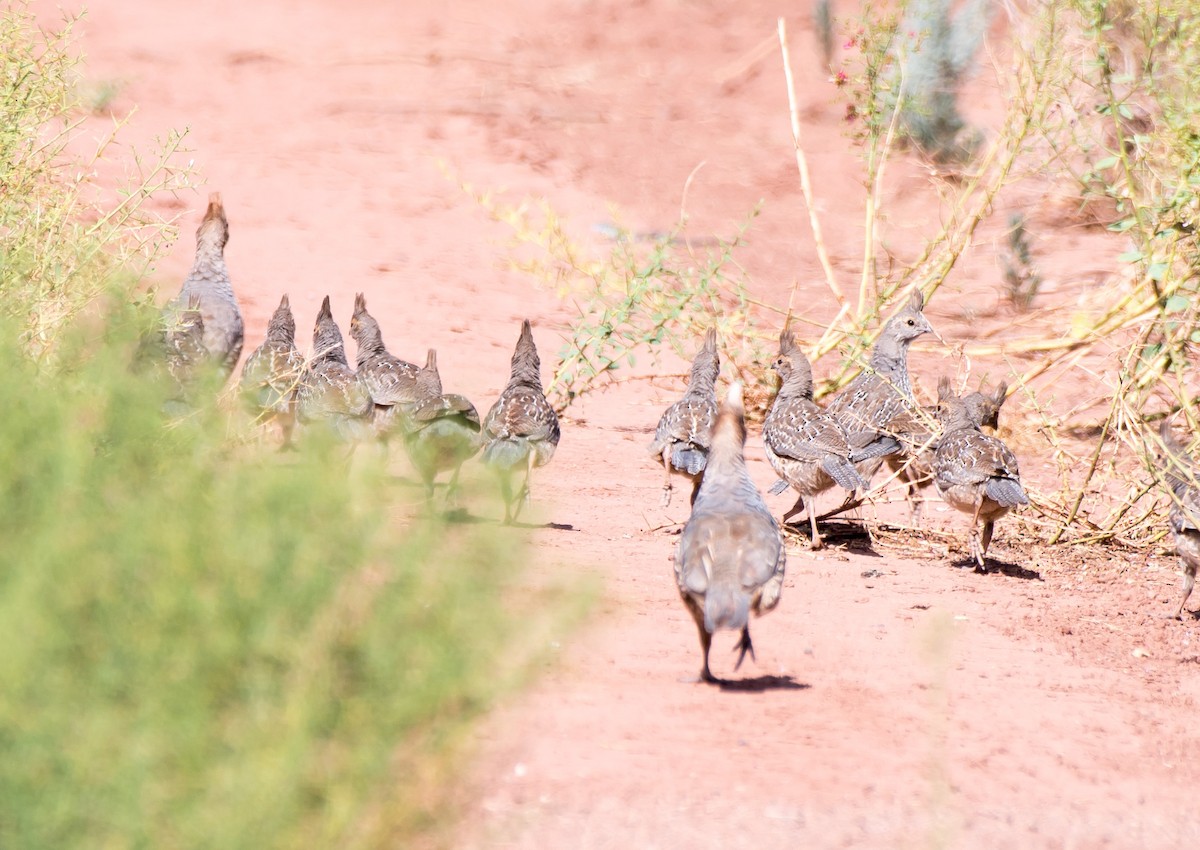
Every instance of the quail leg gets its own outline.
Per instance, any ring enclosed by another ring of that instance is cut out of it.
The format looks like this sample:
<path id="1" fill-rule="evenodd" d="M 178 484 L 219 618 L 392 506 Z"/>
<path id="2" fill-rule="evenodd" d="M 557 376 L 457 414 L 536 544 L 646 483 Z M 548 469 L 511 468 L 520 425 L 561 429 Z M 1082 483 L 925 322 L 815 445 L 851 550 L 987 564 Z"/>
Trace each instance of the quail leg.
<path id="1" fill-rule="evenodd" d="M 808 513 L 811 527 L 811 538 L 810 549 L 817 550 L 821 549 L 823 545 L 818 528 L 817 519 L 814 511 L 810 509 Z"/>
<path id="2" fill-rule="evenodd" d="M 981 538 L 981 554 L 985 557 L 993 535 L 994 527 L 994 520 L 984 521 Z"/>
<path id="3" fill-rule="evenodd" d="M 1184 564 L 1184 577 L 1182 589 L 1183 593 L 1177 610 L 1173 618 L 1181 620 L 1186 609 L 1185 605 L 1193 590 L 1196 578 L 1196 567 L 1193 565 Z"/>
<path id="4" fill-rule="evenodd" d="M 525 475 L 520 489 L 517 494 L 514 507 L 512 521 L 515 522 L 523 507 L 531 501 L 531 497 L 530 480 L 534 463 L 534 455 L 530 453 L 527 460 Z"/>
<path id="5" fill-rule="evenodd" d="M 671 499 L 673 486 L 671 478 L 671 460 L 670 462 L 671 449 L 670 444 L 664 448 L 662 455 L 662 459 L 664 470 L 664 475 L 663 492 L 660 505 L 665 508 L 669 506 Z"/>
<path id="6" fill-rule="evenodd" d="M 979 523 L 979 512 L 982 505 L 981 497 L 976 504 L 972 520 L 970 543 L 971 554 L 977 564 L 977 571 L 986 573 L 987 569 L 985 564 L 984 553 L 985 546 L 982 541 Z"/>
<path id="7" fill-rule="evenodd" d="M 502 499 L 505 506 L 505 514 L 503 522 L 504 525 L 510 525 L 516 520 L 512 510 L 513 500 L 512 495 L 511 472 L 507 470 L 500 471 L 500 483 Z"/>
<path id="8" fill-rule="evenodd" d="M 787 524 L 791 518 L 805 510 L 805 503 L 803 495 L 800 495 L 792 507 L 782 516 L 782 523 Z"/>
<path id="9" fill-rule="evenodd" d="M 699 680 L 708 683 L 714 683 L 718 681 L 711 673 L 709 665 L 709 657 L 712 639 L 704 624 L 703 612 L 690 597 L 684 596 L 685 603 L 696 624 L 699 636 L 702 652 L 702 667 Z"/>
<path id="10" fill-rule="evenodd" d="M 459 484 L 459 480 L 461 469 L 461 464 L 455 468 L 451 477 L 447 485 L 446 500 L 447 509 L 456 507 L 460 496 Z"/>
<path id="11" fill-rule="evenodd" d="M 920 496 L 918 486 L 913 482 L 909 480 L 906 484 L 906 498 L 910 507 L 910 523 L 915 528 L 919 528 L 922 514 L 923 498 Z"/>
<path id="12" fill-rule="evenodd" d="M 734 648 L 734 651 L 740 651 L 738 659 L 735 665 L 735 670 L 739 669 L 747 653 L 756 661 L 755 655 L 750 636 L 748 625 L 742 629 L 741 638 L 738 643 Z"/>

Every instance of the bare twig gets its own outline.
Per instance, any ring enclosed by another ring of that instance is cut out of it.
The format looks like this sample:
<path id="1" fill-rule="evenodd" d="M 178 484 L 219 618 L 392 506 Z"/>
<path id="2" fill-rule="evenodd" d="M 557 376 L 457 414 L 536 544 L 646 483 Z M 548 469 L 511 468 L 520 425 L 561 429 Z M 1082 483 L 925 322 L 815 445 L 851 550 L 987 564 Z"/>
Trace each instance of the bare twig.
<path id="1" fill-rule="evenodd" d="M 786 81 L 793 140 L 802 189 L 804 195 L 819 260 L 826 277 L 826 284 L 840 305 L 846 302 L 845 296 L 838 282 L 828 254 L 815 204 L 808 164 L 801 142 L 801 128 L 799 112 L 789 54 L 785 20 L 781 16 L 778 20 L 778 35 Z"/>
<path id="2" fill-rule="evenodd" d="M 895 103 L 882 147 L 877 150 L 873 145 L 868 163 L 868 172 L 875 172 L 865 203 L 864 230 L 864 250 L 857 310 L 860 317 L 866 313 L 868 291 L 875 280 L 875 257 L 876 223 L 878 219 L 885 167 L 896 136 L 904 95 L 905 81 L 904 66 L 901 60 L 900 79 Z"/>

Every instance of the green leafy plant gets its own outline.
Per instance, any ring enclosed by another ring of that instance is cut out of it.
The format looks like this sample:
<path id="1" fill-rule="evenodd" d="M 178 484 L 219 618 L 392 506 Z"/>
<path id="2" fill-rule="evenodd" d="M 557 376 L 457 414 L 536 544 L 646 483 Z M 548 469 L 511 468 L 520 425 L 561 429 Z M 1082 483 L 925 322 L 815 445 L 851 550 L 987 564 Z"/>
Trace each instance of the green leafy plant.
<path id="1" fill-rule="evenodd" d="M 899 134 L 937 164 L 962 164 L 974 156 L 983 140 L 979 132 L 969 129 L 957 105 L 961 87 L 969 75 L 991 17 L 991 0 L 969 0 L 953 16 L 951 0 L 911 0 L 896 7 L 883 8 L 871 2 L 863 6 L 848 46 L 855 48 L 857 60 L 853 63 L 850 116 L 858 120 L 862 136 L 882 138 L 896 116 Z"/>
<path id="2" fill-rule="evenodd" d="M 436 826 L 447 761 L 455 757 L 467 723 L 521 677 L 578 604 L 578 595 L 515 588 L 522 578 L 520 548 L 484 525 L 449 526 L 432 517 L 406 526 L 394 521 L 392 485 L 374 464 L 345 466 L 342 448 L 311 442 L 299 454 L 283 455 L 240 444 L 239 427 L 211 403 L 169 423 L 161 413 L 174 388 L 151 372 L 130 370 L 136 335 L 157 317 L 122 309 L 107 318 L 105 338 L 66 336 L 55 368 L 36 367 L 22 352 L 9 323 L 0 329 L 0 402 L 22 414 L 0 418 L 0 455 L 9 471 L 0 482 L 0 528 L 7 552 L 0 574 L 0 677 L 0 844 L 6 848 L 161 847 L 395 847 Z"/>
<path id="3" fill-rule="evenodd" d="M 1001 257 L 1003 278 L 1006 286 L 1006 295 L 1011 305 L 1019 311 L 1028 311 L 1032 306 L 1042 281 L 1034 263 L 1026 226 L 1026 217 L 1020 213 L 1013 213 L 1009 219 L 1009 228 L 1005 238 L 1006 245 Z"/>
<path id="4" fill-rule="evenodd" d="M 1095 436 L 1084 450 L 1065 453 L 1063 509 L 1050 528 L 1050 541 L 1116 540 L 1139 546 L 1161 539 L 1167 502 L 1157 484 L 1156 436 L 1146 427 L 1171 409 L 1190 411 L 1196 393 L 1190 387 L 1196 321 L 1198 244 L 1194 229 L 1200 148 L 1195 129 L 1200 118 L 1200 85 L 1189 71 L 1200 58 L 1200 30 L 1190 3 L 1162 0 L 1148 3 L 1081 1 L 1065 4 L 1057 16 L 1056 43 L 1070 62 L 1053 83 L 1059 118 L 1038 127 L 1051 161 L 1076 185 L 1084 220 L 1105 226 L 1125 247 L 1114 272 L 1119 281 L 1093 316 L 1078 316 L 1063 346 L 1035 370 L 1053 380 L 1073 369 L 1077 380 L 1092 383 L 1098 420 L 1087 427 Z M 1081 358 L 1105 356 L 1115 368 L 1076 370 Z"/>
<path id="5" fill-rule="evenodd" d="M 635 368 L 641 355 L 653 361 L 664 347 L 690 359 L 708 327 L 717 327 L 720 338 L 738 343 L 727 347 L 732 370 L 752 387 L 759 387 L 758 405 L 765 400 L 765 387 L 754 364 L 766 353 L 770 335 L 762 331 L 735 254 L 757 210 L 739 228 L 734 237 L 690 245 L 681 228 L 664 233 L 641 236 L 615 227 L 600 234 L 609 246 L 593 253 L 573 239 L 553 209 L 543 202 L 510 203 L 463 187 L 490 216 L 512 227 L 514 266 L 558 292 L 576 311 L 548 388 L 548 396 L 560 412 L 584 395 L 620 379 L 617 373 Z"/>
<path id="6" fill-rule="evenodd" d="M 951 23 L 946 4 L 921 0 L 896 8 L 865 5 L 854 25 L 845 66 L 834 78 L 846 98 L 849 132 L 860 147 L 864 164 L 864 239 L 857 300 L 846 304 L 827 331 L 812 346 L 810 357 L 815 360 L 837 349 L 842 353 L 842 363 L 817 390 L 823 396 L 845 385 L 861 369 L 883 312 L 901 294 L 919 287 L 930 302 L 971 244 L 981 224 L 989 218 L 1003 192 L 1020 177 L 1022 164 L 1040 155 L 1041 131 L 1055 107 L 1056 87 L 1063 75 L 1066 58 L 1054 46 L 1053 34 L 1063 13 L 1055 5 L 1045 8 L 1035 27 L 1046 36 L 1013 41 L 1012 74 L 1004 80 L 1007 109 L 986 145 L 978 148 L 970 171 L 946 180 L 935 176 L 930 195 L 942 203 L 942 225 L 907 262 L 886 249 L 890 235 L 883 203 L 886 168 L 914 108 L 925 96 L 909 86 L 929 84 L 912 52 L 913 43 L 955 77 L 956 89 L 977 47 L 987 13 L 972 6 L 962 8 Z M 835 294 L 844 288 L 827 267 L 828 286 Z M 926 17 L 938 22 L 921 31 L 914 27 Z M 1012 350 L 1037 342 L 1019 341 Z M 955 122 L 947 118 L 939 123 L 946 128 Z M 930 27 L 941 34 L 930 39 Z M 915 61 L 918 73 L 909 70 Z"/>
<path id="7" fill-rule="evenodd" d="M 171 224 L 151 211 L 147 201 L 159 194 L 173 192 L 191 185 L 189 165 L 176 162 L 184 141 L 181 133 L 168 133 L 157 150 L 144 157 L 136 153 L 124 185 L 103 188 L 90 182 L 101 161 L 108 157 L 124 122 L 116 121 L 89 153 L 84 127 L 88 113 L 75 85 L 80 61 L 74 49 L 73 29 L 79 18 L 68 18 L 57 33 L 40 29 L 24 0 L 19 0 L 0 9 L 0 165 L 0 316 L 17 320 L 27 352 L 40 356 L 51 354 L 59 331 L 85 310 L 116 281 L 134 278 L 148 268 L 173 231 Z"/>
<path id="8" fill-rule="evenodd" d="M 895 86 L 901 100 L 901 127 L 906 138 L 935 163 L 963 163 L 973 158 L 983 142 L 980 133 L 969 128 L 960 112 L 958 102 L 960 90 L 971 69 L 991 18 L 992 0 L 967 0 L 952 17 L 950 0 L 911 0 L 906 4 L 899 42 L 892 47 L 900 58 L 895 72 L 904 79 Z"/>

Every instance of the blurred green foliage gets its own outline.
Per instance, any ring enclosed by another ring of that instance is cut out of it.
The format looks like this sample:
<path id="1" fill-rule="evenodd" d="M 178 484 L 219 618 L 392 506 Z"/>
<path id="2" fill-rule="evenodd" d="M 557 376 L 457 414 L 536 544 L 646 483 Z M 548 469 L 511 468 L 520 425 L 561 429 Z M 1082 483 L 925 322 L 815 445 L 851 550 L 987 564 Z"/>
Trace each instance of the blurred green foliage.
<path id="1" fill-rule="evenodd" d="M 1150 2 L 1077 0 L 1075 6 L 1088 49 L 1087 61 L 1080 65 L 1079 87 L 1094 105 L 1092 119 L 1078 132 L 1092 131 L 1079 146 L 1090 159 L 1080 179 L 1086 193 L 1108 198 L 1116 211 L 1107 227 L 1129 239 L 1129 249 L 1118 259 L 1130 265 L 1130 280 L 1157 308 L 1158 316 L 1144 337 L 1135 369 L 1138 388 L 1153 387 L 1165 370 L 1180 373 L 1188 366 L 1197 341 L 1196 323 L 1200 313 L 1200 239 L 1197 235 L 1200 211 L 1200 82 L 1194 70 L 1200 59 L 1200 21 L 1191 0 L 1154 0 Z"/>
<path id="2" fill-rule="evenodd" d="M 21 0 L 0 9 L 0 468 L 0 849 L 163 848 L 364 848 L 405 846 L 441 827 L 466 729 L 492 699 L 519 682 L 582 597 L 525 585 L 522 547 L 490 525 L 397 517 L 395 483 L 377 462 L 348 462 L 345 449 L 312 434 L 301 453 L 276 453 L 255 440 L 246 423 L 220 408 L 216 377 L 183 397 L 150 343 L 164 327 L 157 309 L 130 294 L 172 229 L 144 207 L 153 194 L 187 186 L 190 174 L 171 165 L 182 136 L 170 135 L 155 158 L 127 163 L 131 185 L 113 190 L 91 183 L 119 120 L 90 156 L 77 155 L 84 120 L 69 18 L 58 31 L 42 30 Z"/>
<path id="3" fill-rule="evenodd" d="M 176 388 L 156 369 L 132 368 L 145 353 L 132 341 L 156 320 L 154 312 L 122 307 L 87 338 L 68 338 L 53 369 L 28 359 L 9 326 L 0 338 L 0 537 L 5 552 L 0 580 L 0 848 L 221 848 L 394 846 L 395 837 L 425 828 L 438 813 L 407 806 L 397 792 L 422 758 L 437 760 L 459 728 L 520 675 L 532 655 L 512 652 L 533 624 L 556 616 L 510 588 L 522 576 L 520 548 L 490 525 L 447 525 L 434 517 L 404 526 L 391 515 L 392 485 L 376 464 L 346 464 L 342 447 L 310 443 L 302 453 L 282 454 L 238 441 L 237 426 L 214 404 L 165 421 Z"/>

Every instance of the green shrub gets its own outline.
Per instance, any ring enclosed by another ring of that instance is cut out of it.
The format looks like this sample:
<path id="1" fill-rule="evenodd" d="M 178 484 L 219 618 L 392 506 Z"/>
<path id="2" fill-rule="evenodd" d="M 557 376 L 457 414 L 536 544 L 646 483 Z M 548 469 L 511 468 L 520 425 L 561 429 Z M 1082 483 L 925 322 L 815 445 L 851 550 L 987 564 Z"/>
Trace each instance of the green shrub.
<path id="1" fill-rule="evenodd" d="M 904 99 L 901 109 L 901 124 L 906 137 L 936 163 L 962 163 L 974 156 L 981 142 L 978 132 L 969 130 L 958 108 L 959 91 L 969 73 L 990 20 L 992 0 L 967 0 L 952 18 L 950 0 L 911 0 L 906 6 L 902 26 L 901 46 Z"/>
<path id="2" fill-rule="evenodd" d="M 582 396 L 621 380 L 621 370 L 633 371 L 642 356 L 654 363 L 665 347 L 690 360 L 709 326 L 717 328 L 720 340 L 737 342 L 721 349 L 731 371 L 747 384 L 748 409 L 763 407 L 765 385 L 755 366 L 775 342 L 760 330 L 744 272 L 735 256 L 759 210 L 754 208 L 729 239 L 700 238 L 693 242 L 684 234 L 684 219 L 672 231 L 636 234 L 614 226 L 594 229 L 607 245 L 597 251 L 574 239 L 555 210 L 547 202 L 528 199 L 515 203 L 459 183 L 490 217 L 512 228 L 510 254 L 513 267 L 570 302 L 575 315 L 547 387 L 547 396 L 560 413 Z"/>
<path id="3" fill-rule="evenodd" d="M 74 50 L 73 27 L 78 18 L 68 18 L 58 33 L 39 29 L 24 0 L 0 8 L 0 188 L 0 316 L 16 322 L 24 349 L 40 357 L 53 352 L 58 334 L 118 280 L 147 269 L 174 229 L 150 210 L 146 202 L 159 193 L 173 192 L 190 185 L 191 171 L 174 161 L 182 146 L 182 133 L 168 133 L 158 150 L 124 163 L 130 180 L 119 186 L 97 186 L 89 181 L 107 156 L 124 122 L 113 122 L 97 144 L 83 128 L 89 109 L 81 102 L 77 83 L 80 62 Z"/>
<path id="4" fill-rule="evenodd" d="M 393 516 L 388 481 L 379 470 L 346 463 L 339 447 L 283 455 L 246 444 L 215 405 L 165 424 L 162 411 L 174 388 L 151 371 L 130 369 L 133 333 L 156 319 L 123 309 L 100 338 L 68 339 L 54 369 L 34 366 L 9 331 L 0 336 L 0 465 L 0 531 L 5 553 L 0 579 L 0 844 L 4 848 L 293 848 L 387 846 L 428 826 L 437 815 L 404 794 L 426 763 L 438 764 L 462 727 L 526 668 L 529 626 L 554 617 L 509 589 L 521 577 L 519 548 L 486 526 L 418 521 L 405 529 Z"/>
<path id="5" fill-rule="evenodd" d="M 863 3 L 848 46 L 855 48 L 838 80 L 840 85 L 849 82 L 850 117 L 859 120 L 859 138 L 876 141 L 889 133 L 893 122 L 902 139 L 910 143 L 936 164 L 961 165 L 977 154 L 983 139 L 979 129 L 969 128 L 959 109 L 959 92 L 973 68 L 975 56 L 990 24 L 992 0 L 967 0 L 951 16 L 951 0 L 907 0 L 899 5 Z"/>

